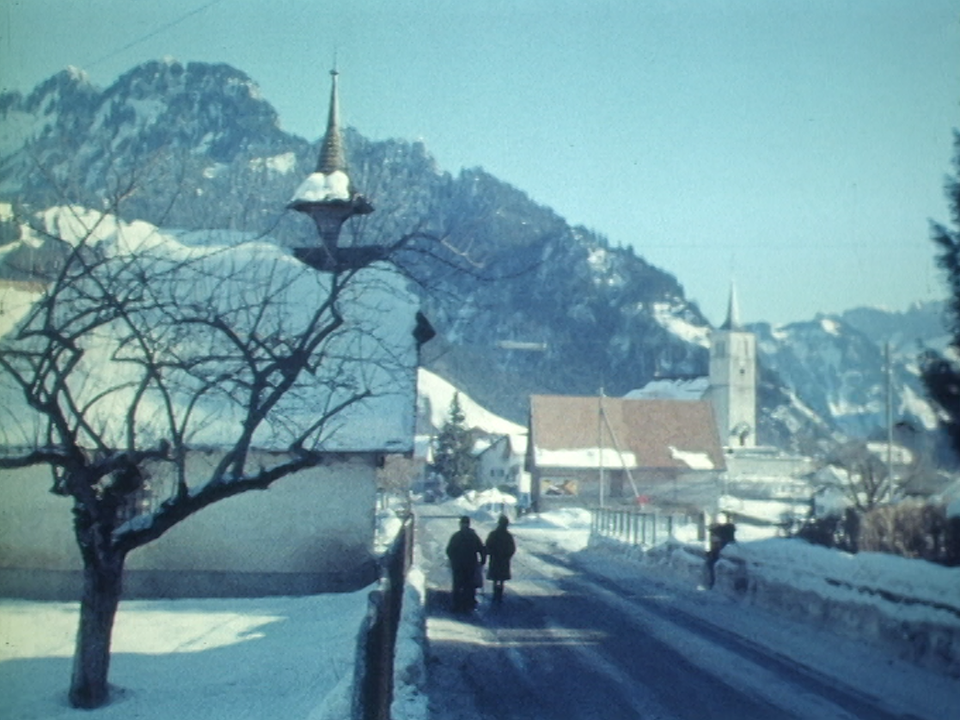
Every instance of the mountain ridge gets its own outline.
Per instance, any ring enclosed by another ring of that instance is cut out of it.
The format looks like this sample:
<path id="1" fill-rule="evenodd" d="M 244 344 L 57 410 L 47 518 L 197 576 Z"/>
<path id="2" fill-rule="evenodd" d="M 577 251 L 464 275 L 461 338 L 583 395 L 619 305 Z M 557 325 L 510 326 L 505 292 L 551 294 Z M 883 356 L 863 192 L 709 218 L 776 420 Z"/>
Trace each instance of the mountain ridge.
<path id="1" fill-rule="evenodd" d="M 439 168 L 423 143 L 392 139 L 373 142 L 350 127 L 343 132 L 352 178 L 378 209 L 373 215 L 351 220 L 341 235 L 345 245 L 386 244 L 414 230 L 433 242 L 414 244 L 401 260 L 421 285 L 424 308 L 440 335 L 425 348 L 424 364 L 500 416 L 523 424 L 530 393 L 621 395 L 658 378 L 706 375 L 709 322 L 675 275 L 648 263 L 633 246 L 613 247 L 601 233 L 568 224 L 559 214 L 480 168 L 462 169 L 455 175 Z M 125 219 L 142 219 L 162 227 L 242 230 L 293 247 L 316 235 L 308 220 L 284 209 L 298 182 L 313 170 L 319 146 L 282 130 L 277 113 L 246 74 L 228 65 L 166 61 L 138 65 L 101 91 L 76 70 L 59 72 L 25 96 L 14 92 L 0 96 L 0 166 L 0 198 L 15 205 L 18 217 L 64 201 L 101 208 L 129 181 L 136 189 L 118 208 Z M 859 307 L 785 325 L 753 324 L 760 348 L 760 441 L 807 452 L 844 435 L 871 435 L 884 425 L 883 341 L 894 344 L 895 414 L 928 430 L 936 417 L 922 395 L 916 360 L 919 349 L 943 343 L 942 310 L 932 304 L 897 314 Z M 29 275 L 28 268 L 56 262 L 52 248 L 24 248 L 13 222 L 0 219 L 4 277 Z"/>

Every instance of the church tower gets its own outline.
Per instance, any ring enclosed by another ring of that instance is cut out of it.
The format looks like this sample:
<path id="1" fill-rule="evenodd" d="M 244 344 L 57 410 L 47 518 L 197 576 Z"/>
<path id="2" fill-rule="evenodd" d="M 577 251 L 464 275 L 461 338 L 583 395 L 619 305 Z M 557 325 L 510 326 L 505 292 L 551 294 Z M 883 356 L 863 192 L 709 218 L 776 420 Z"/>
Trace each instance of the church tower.
<path id="1" fill-rule="evenodd" d="M 331 71 L 332 79 L 330 101 L 326 130 L 321 146 L 316 170 L 301 183 L 287 207 L 312 217 L 316 225 L 320 242 L 317 246 L 294 249 L 298 259 L 320 270 L 333 271 L 368 264 L 380 257 L 382 248 L 339 248 L 339 235 L 343 223 L 351 217 L 373 212 L 372 204 L 354 187 L 349 176 L 339 124 L 338 73 L 335 69 Z"/>
<path id="2" fill-rule="evenodd" d="M 731 284 L 731 289 L 727 317 L 722 326 L 711 333 L 709 372 L 710 387 L 709 394 L 715 413 L 721 445 L 725 447 L 756 447 L 756 397 L 757 393 L 756 338 L 754 334 L 743 329 L 740 323 L 735 287 Z"/>

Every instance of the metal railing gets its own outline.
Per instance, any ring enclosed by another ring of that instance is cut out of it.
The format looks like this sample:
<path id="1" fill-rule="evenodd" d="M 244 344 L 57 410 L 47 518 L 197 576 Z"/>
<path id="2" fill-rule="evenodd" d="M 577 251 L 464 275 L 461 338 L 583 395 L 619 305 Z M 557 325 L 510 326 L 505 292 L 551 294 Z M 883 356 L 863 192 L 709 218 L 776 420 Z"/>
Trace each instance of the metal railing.
<path id="1" fill-rule="evenodd" d="M 598 536 L 614 539 L 624 543 L 645 548 L 653 547 L 675 538 L 680 531 L 688 535 L 696 533 L 695 538 L 702 540 L 705 536 L 705 520 L 702 513 L 671 513 L 633 509 L 595 508 L 591 510 L 591 533 Z"/>

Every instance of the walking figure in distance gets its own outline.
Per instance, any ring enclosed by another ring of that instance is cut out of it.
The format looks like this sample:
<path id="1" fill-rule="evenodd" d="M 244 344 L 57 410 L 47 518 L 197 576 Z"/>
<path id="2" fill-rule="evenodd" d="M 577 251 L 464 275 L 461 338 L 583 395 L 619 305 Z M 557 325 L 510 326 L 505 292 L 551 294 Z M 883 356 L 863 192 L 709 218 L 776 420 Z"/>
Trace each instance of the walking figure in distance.
<path id="1" fill-rule="evenodd" d="M 493 583 L 493 602 L 502 602 L 505 581 L 511 579 L 510 561 L 516 550 L 515 542 L 512 535 L 507 529 L 509 521 L 505 515 L 501 515 L 496 528 L 488 535 L 486 543 L 486 550 L 489 557 L 488 576 Z"/>
<path id="2" fill-rule="evenodd" d="M 446 553 L 450 563 L 453 581 L 452 609 L 456 612 L 471 612 L 476 606 L 476 588 L 482 584 L 482 573 L 481 569 L 485 562 L 486 554 L 483 542 L 477 534 L 470 526 L 470 517 L 462 516 L 459 521 L 460 529 L 451 536 L 446 549 Z"/>

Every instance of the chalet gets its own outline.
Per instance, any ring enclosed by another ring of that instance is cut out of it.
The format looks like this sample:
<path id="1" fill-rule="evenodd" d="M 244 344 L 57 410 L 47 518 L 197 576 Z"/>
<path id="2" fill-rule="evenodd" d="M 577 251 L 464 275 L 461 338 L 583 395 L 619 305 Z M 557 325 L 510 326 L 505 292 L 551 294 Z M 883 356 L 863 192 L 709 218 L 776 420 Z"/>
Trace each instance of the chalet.
<path id="1" fill-rule="evenodd" d="M 556 505 L 636 504 L 648 502 L 660 505 L 691 505 L 714 510 L 719 492 L 719 478 L 726 466 L 710 402 L 598 397 L 531 396 L 527 467 L 530 472 L 533 505 L 538 511 Z"/>

